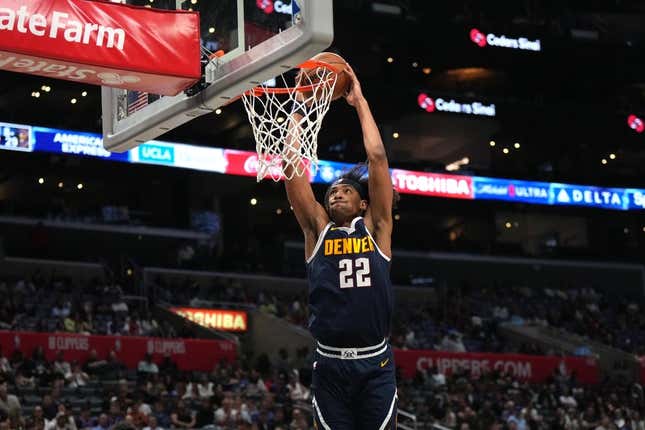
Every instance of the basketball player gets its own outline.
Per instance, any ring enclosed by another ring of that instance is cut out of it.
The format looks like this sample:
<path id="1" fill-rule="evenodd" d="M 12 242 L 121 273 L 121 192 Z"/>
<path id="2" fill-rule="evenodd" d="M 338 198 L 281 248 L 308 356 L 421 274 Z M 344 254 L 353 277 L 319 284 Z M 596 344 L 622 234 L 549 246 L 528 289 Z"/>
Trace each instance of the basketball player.
<path id="1" fill-rule="evenodd" d="M 343 175 L 329 187 L 322 205 L 318 203 L 306 176 L 295 176 L 286 182 L 287 195 L 305 238 L 305 254 L 309 284 L 309 328 L 317 343 L 312 382 L 314 423 L 318 430 L 345 430 L 356 429 L 379 430 L 396 428 L 397 395 L 393 354 L 388 342 L 393 306 L 393 292 L 389 276 L 391 254 L 392 210 L 395 193 L 392 185 L 385 149 L 372 114 L 353 70 L 348 68 L 351 84 L 345 97 L 348 104 L 356 109 L 361 124 L 368 163 L 368 179 L 363 178 L 365 168 L 358 166 Z M 295 111 L 290 119 L 292 127 L 296 127 L 302 116 Z M 288 177 L 297 165 L 284 165 Z"/>

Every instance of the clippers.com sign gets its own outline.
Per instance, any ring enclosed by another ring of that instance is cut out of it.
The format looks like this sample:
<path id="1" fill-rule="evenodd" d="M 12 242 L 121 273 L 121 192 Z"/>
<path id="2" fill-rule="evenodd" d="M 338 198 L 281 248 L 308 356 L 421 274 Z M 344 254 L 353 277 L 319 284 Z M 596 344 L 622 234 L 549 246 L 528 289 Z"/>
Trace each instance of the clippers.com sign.
<path id="1" fill-rule="evenodd" d="M 430 113 L 437 111 L 471 115 L 495 117 L 496 115 L 496 109 L 495 104 L 491 104 L 487 105 L 478 101 L 466 103 L 460 102 L 453 99 L 447 100 L 440 98 L 433 99 L 428 95 L 424 93 L 420 93 L 417 100 L 419 107 Z"/>
<path id="2" fill-rule="evenodd" d="M 540 39 L 530 40 L 524 37 L 513 38 L 502 35 L 498 36 L 492 33 L 486 34 L 475 28 L 470 30 L 470 38 L 472 42 L 482 48 L 489 46 L 532 51 L 537 52 L 541 51 L 541 43 Z"/>
<path id="3" fill-rule="evenodd" d="M 247 322 L 247 313 L 243 311 L 210 309 L 192 308 L 180 308 L 174 307 L 169 310 L 200 325 L 212 329 L 226 331 L 242 332 L 246 331 L 248 327 Z"/>
<path id="4" fill-rule="evenodd" d="M 2 0 L 0 10 L 0 70 L 4 70 L 98 85 L 103 85 L 167 95 L 175 95 L 194 84 L 201 76 L 199 15 L 193 12 L 160 10 L 99 1 L 53 0 Z M 142 26 L 141 23 L 154 23 L 154 26 Z"/>

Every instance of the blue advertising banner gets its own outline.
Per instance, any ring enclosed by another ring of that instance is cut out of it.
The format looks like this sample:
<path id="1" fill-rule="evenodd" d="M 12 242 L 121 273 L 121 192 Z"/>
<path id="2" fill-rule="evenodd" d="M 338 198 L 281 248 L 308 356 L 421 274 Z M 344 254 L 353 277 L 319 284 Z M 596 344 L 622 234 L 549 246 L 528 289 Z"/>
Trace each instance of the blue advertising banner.
<path id="1" fill-rule="evenodd" d="M 462 176 L 391 169 L 394 183 L 399 192 L 449 198 L 463 198 L 549 205 L 578 206 L 616 210 L 645 210 L 645 189 L 625 188 L 613 188 L 472 176 Z M 95 157 L 127 163 L 148 164 L 248 176 L 249 172 L 234 164 L 227 153 L 238 152 L 238 158 L 254 159 L 258 155 L 251 151 L 233 151 L 217 148 L 156 141 L 147 142 L 125 153 L 110 153 L 104 149 L 101 135 L 90 133 L 0 122 L 0 150 L 31 152 L 43 152 Z M 348 163 L 320 160 L 318 169 L 310 180 L 315 183 L 330 183 L 352 165 Z M 455 186 L 452 192 L 449 185 L 454 182 Z M 462 182 L 463 187 L 456 187 Z"/>
<path id="2" fill-rule="evenodd" d="M 103 140 L 101 136 L 96 134 L 90 133 L 70 131 L 38 127 L 33 127 L 34 143 L 34 151 L 75 155 L 97 157 L 107 159 L 127 162 L 129 159 L 129 153 L 112 153 L 105 150 L 103 146 Z"/>
<path id="3" fill-rule="evenodd" d="M 474 199 L 500 200 L 533 204 L 549 204 L 549 197 L 550 185 L 549 183 L 508 179 L 501 179 L 475 176 L 473 179 Z"/>

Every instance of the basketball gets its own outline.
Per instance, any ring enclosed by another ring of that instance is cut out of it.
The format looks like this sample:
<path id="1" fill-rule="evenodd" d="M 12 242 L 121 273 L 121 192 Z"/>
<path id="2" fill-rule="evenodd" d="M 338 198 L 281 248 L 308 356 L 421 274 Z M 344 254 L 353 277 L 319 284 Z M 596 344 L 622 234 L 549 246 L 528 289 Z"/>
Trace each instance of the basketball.
<path id="1" fill-rule="evenodd" d="M 340 55 L 330 52 L 323 52 L 311 58 L 311 60 L 323 62 L 331 65 L 336 70 L 337 78 L 332 97 L 332 100 L 336 100 L 342 97 L 348 90 L 351 83 L 351 79 L 346 71 L 347 63 Z M 309 76 L 313 83 L 317 83 L 317 78 L 314 74 L 316 69 L 310 69 L 306 70 L 305 69 L 300 73 L 305 73 Z"/>

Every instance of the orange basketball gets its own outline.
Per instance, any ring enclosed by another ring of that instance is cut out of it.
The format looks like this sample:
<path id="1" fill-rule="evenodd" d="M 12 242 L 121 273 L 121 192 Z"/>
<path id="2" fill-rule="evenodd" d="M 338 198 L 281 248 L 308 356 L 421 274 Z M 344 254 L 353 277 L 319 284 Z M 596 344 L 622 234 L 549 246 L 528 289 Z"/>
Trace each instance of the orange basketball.
<path id="1" fill-rule="evenodd" d="M 328 52 L 323 52 L 310 59 L 313 60 L 323 62 L 329 64 L 336 71 L 337 77 L 332 97 L 332 100 L 340 99 L 348 90 L 351 83 L 351 79 L 346 71 L 347 63 L 342 57 L 334 53 Z M 304 70 L 300 73 L 306 73 L 312 80 L 314 84 L 318 80 L 313 76 L 312 76 L 314 68 L 309 70 Z"/>

